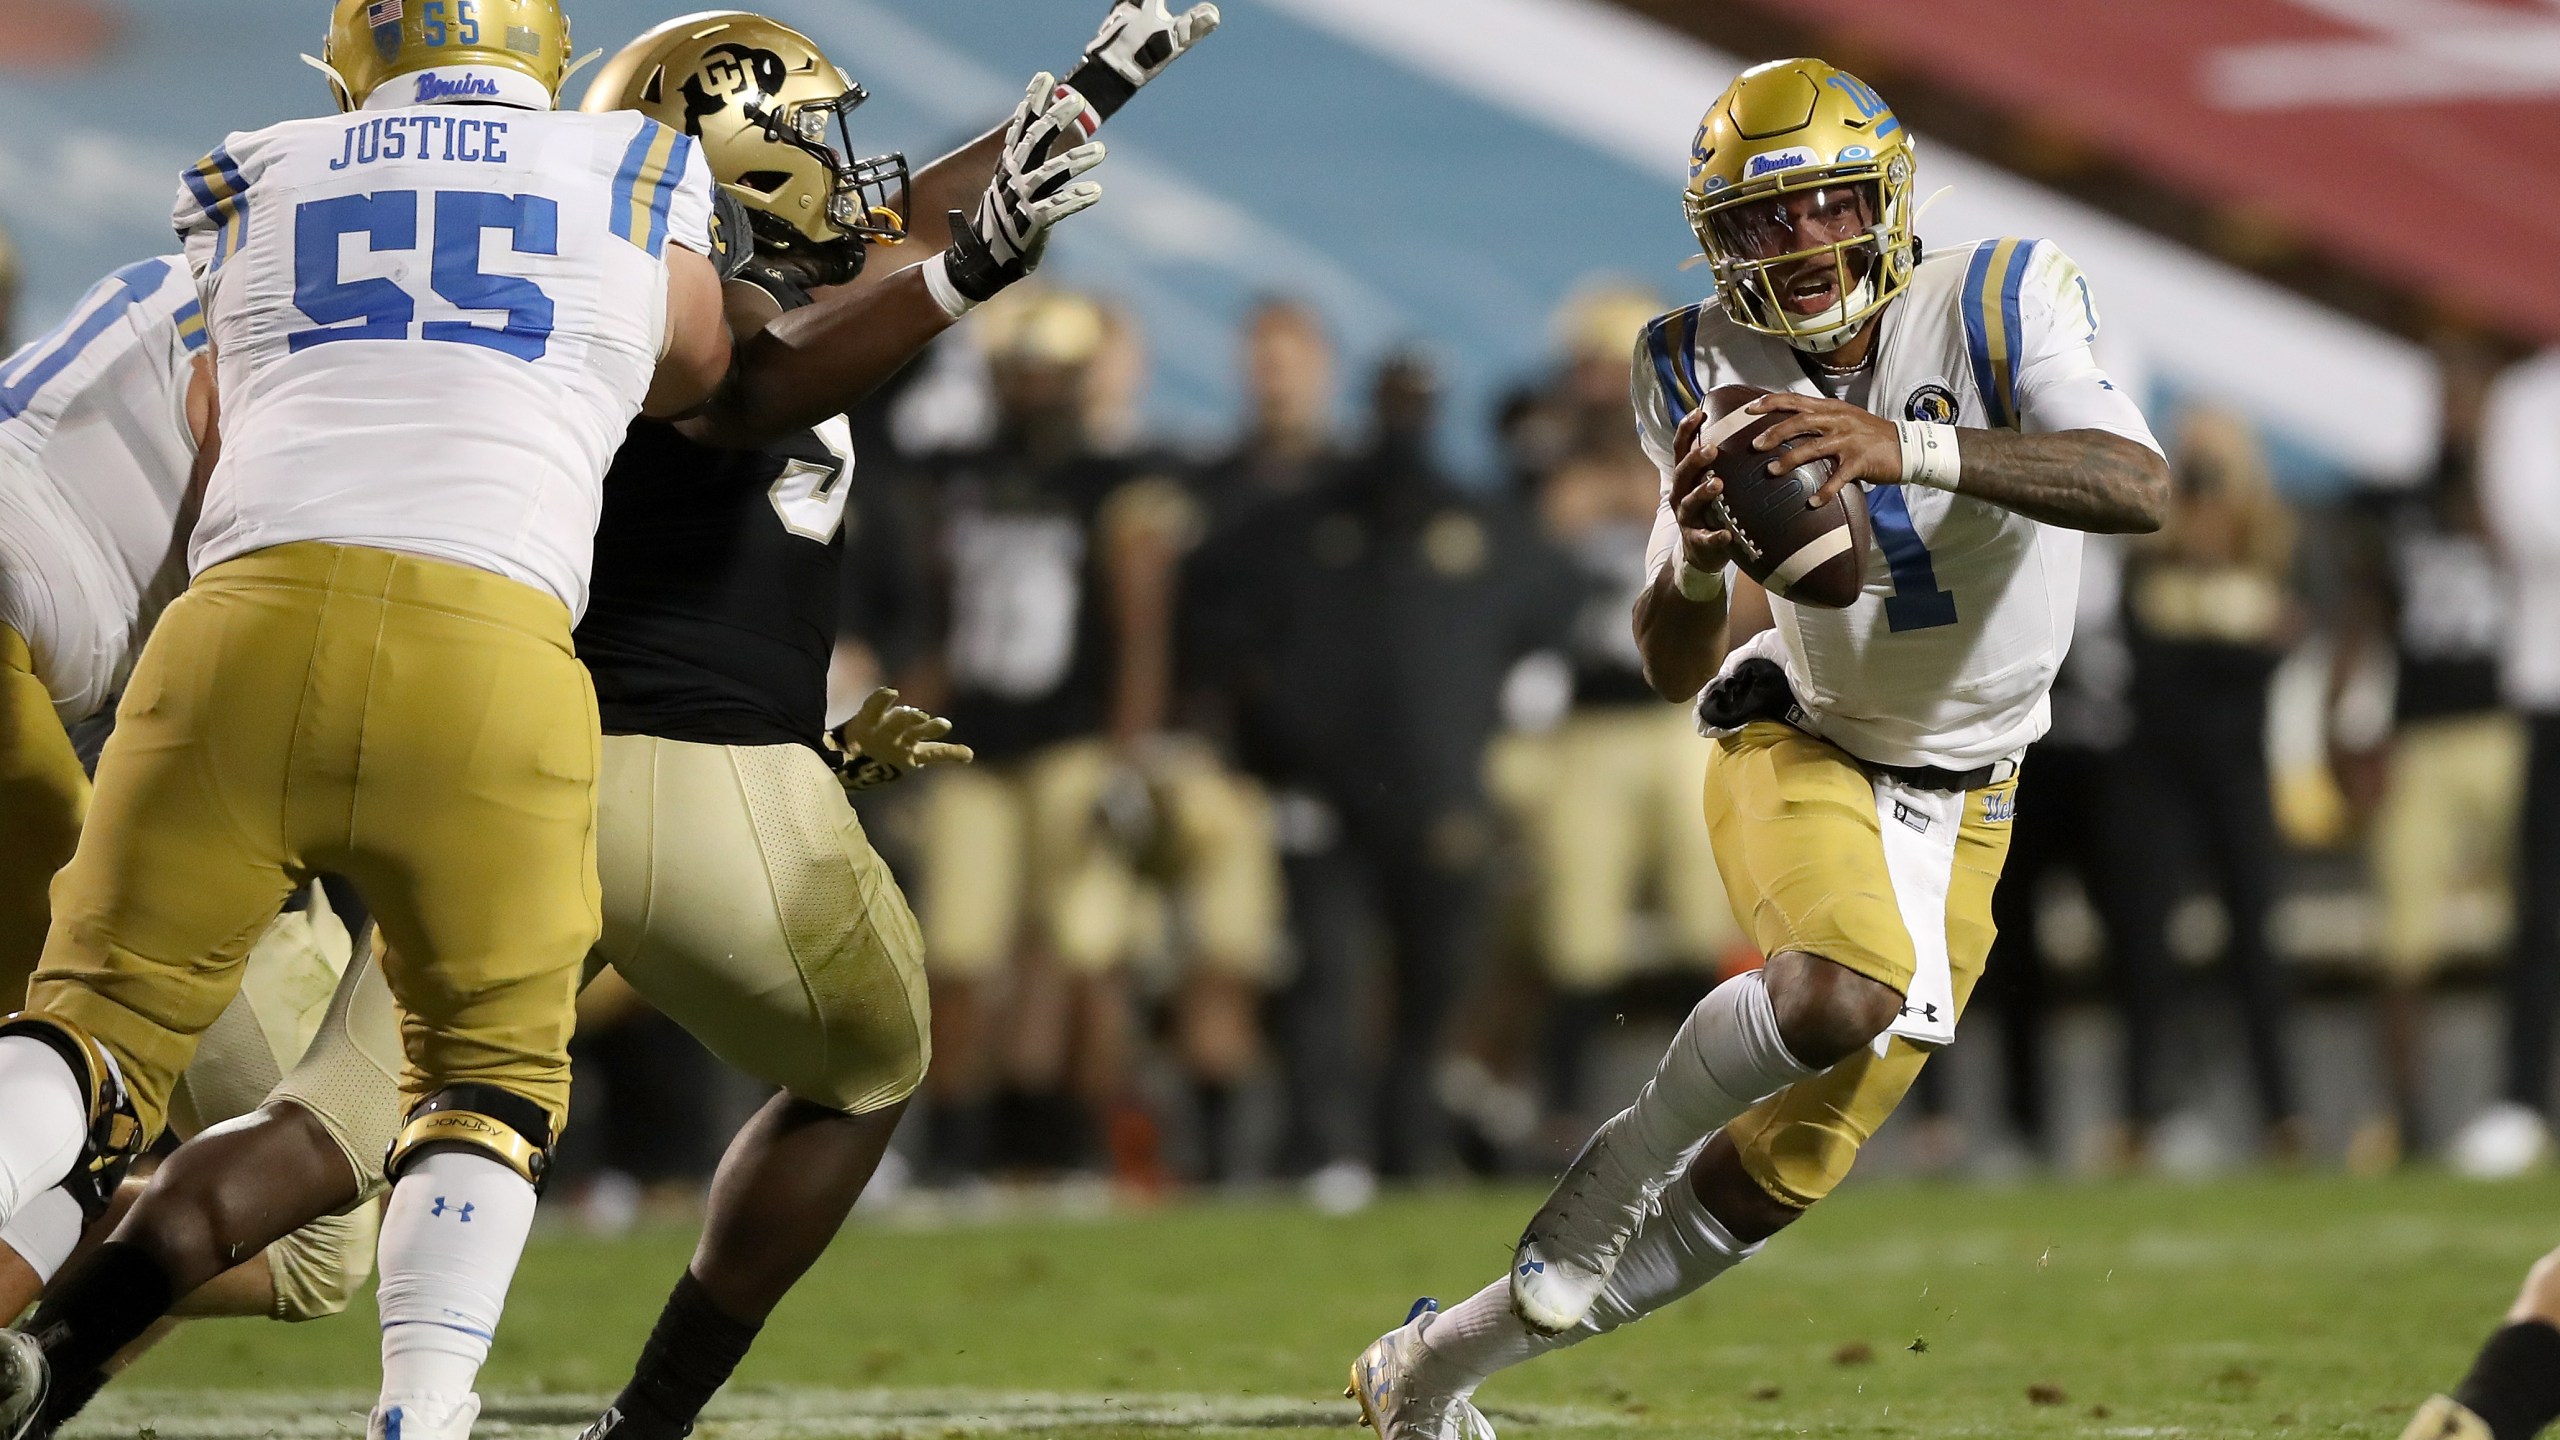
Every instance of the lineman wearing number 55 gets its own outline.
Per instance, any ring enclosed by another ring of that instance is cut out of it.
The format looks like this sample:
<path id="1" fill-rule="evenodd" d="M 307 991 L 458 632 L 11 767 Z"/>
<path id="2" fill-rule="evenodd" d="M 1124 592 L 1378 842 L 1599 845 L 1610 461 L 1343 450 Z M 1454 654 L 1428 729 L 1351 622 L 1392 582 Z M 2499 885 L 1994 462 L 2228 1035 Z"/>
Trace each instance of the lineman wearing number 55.
<path id="1" fill-rule="evenodd" d="M 607 464 L 636 414 L 682 414 L 710 397 L 730 367 L 707 166 L 691 140 L 644 116 L 556 113 L 570 39 L 556 0 L 476 0 L 477 45 L 437 4 L 339 0 L 326 56 L 344 113 L 233 136 L 185 173 L 176 212 L 215 359 L 214 437 L 186 592 L 168 607 L 134 667 L 76 852 L 53 885 L 51 927 L 25 1011 L 0 1026 L 0 1219 L 63 1180 L 104 1187 L 165 1126 L 172 1085 L 239 985 L 246 951 L 292 889 L 323 869 L 355 881 L 389 941 L 384 974 L 404 1013 L 404 1101 L 380 1246 L 383 1385 L 372 1433 L 460 1436 L 566 1104 L 572 998 L 600 924 L 594 864 L 598 730 L 594 694 L 572 648 Z M 108 1247 L 126 1288 L 167 1284 L 145 1256 Z"/>
<path id="2" fill-rule="evenodd" d="M 2170 475 L 2140 412 L 2091 358 L 2097 311 L 2079 270 L 2049 242 L 1999 238 L 1924 253 L 1914 234 L 1912 137 L 1872 88 L 1819 60 L 1796 59 L 1749 69 L 1710 108 L 1694 142 L 1686 206 L 1719 293 L 1648 325 L 1635 354 L 1633 396 L 1643 440 L 1664 476 L 1649 582 L 1633 617 L 1650 684 L 1668 701 L 1697 704 L 1706 746 L 1705 806 L 1723 885 L 1770 963 L 1701 1001 L 1638 1098 L 1592 1138 L 1521 1235 L 1509 1274 L 1442 1315 L 1422 1306 L 1354 1364 L 1354 1390 L 1383 1438 L 1489 1436 L 1469 1396 L 1493 1372 L 1626 1324 L 1708 1283 L 1831 1192 L 1935 1049 L 1947 1044 L 1993 937 L 1988 902 L 2006 854 L 2020 754 L 2048 725 L 2047 690 L 2070 640 L 2082 531 L 2152 531 L 2162 521 Z M 1820 502 L 1846 484 L 1863 487 L 1875 538 L 1858 599 L 1845 610 L 1793 605 L 1727 573 L 1737 538 L 1722 526 L 1710 462 L 1724 433 L 1701 401 L 1725 384 L 1775 391 L 1752 408 L 1780 416 L 1753 444 L 1836 465 Z"/>
<path id="3" fill-rule="evenodd" d="M 726 287 L 729 320 L 742 346 L 732 384 L 693 416 L 633 423 L 608 477 L 587 609 L 574 640 L 596 684 L 603 723 L 598 845 L 604 924 L 587 973 L 607 962 L 739 1067 L 782 1089 L 734 1141 L 722 1165 L 700 1249 L 670 1298 L 629 1385 L 592 1430 L 624 1440 L 683 1435 L 781 1295 L 823 1248 L 862 1188 L 926 1063 L 924 998 L 913 919 L 829 774 L 835 759 L 848 789 L 969 752 L 937 740 L 949 728 L 879 691 L 829 747 L 820 744 L 851 458 L 842 419 L 811 420 L 851 404 L 974 301 L 1029 272 L 1048 226 L 1094 201 L 1095 186 L 1067 184 L 1102 156 L 1080 137 L 1215 27 L 1214 6 L 1174 15 L 1158 0 L 1120 0 L 1065 86 L 1042 74 L 1004 125 L 909 177 L 903 159 L 857 152 L 848 120 L 865 95 L 803 36 L 760 15 L 715 11 L 666 22 L 602 66 L 584 108 L 642 111 L 697 141 L 756 250 Z M 279 1108 L 188 1146 L 158 1174 L 115 1241 L 147 1248 L 174 1292 L 192 1289 L 244 1252 L 377 1182 L 378 1168 L 334 1159 L 326 1108 Z M 55 1289 L 28 1328 L 41 1342 L 29 1369 L 50 1379 L 37 1428 L 49 1434 L 103 1381 L 102 1367 L 161 1315 L 90 1265 Z M 338 1088 L 328 1097 L 340 1111 L 392 1110 L 391 1095 Z M 927 241 L 923 264 L 885 267 L 901 238 Z"/>

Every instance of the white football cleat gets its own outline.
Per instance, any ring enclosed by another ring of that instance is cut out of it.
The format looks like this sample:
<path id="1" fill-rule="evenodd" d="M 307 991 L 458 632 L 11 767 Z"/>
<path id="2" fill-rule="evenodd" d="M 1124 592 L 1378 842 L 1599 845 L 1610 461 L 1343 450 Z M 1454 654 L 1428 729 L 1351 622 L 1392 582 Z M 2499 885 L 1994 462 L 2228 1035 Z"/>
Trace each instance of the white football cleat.
<path id="1" fill-rule="evenodd" d="M 20 1440 L 33 1429 L 40 1417 L 49 1386 L 49 1364 L 35 1337 L 17 1330 L 0 1330 L 0 1440 Z"/>
<path id="2" fill-rule="evenodd" d="M 1610 1160 L 1609 1142 L 1625 1112 L 1596 1131 L 1558 1181 L 1550 1196 L 1530 1221 L 1516 1247 L 1509 1279 L 1512 1309 L 1530 1328 L 1549 1335 L 1561 1334 L 1583 1323 L 1604 1291 L 1625 1248 L 1640 1227 L 1659 1185 L 1675 1177 L 1640 1180 L 1627 1178 Z"/>
<path id="3" fill-rule="evenodd" d="M 2448 1148 L 2451 1167 L 2463 1176 L 2476 1179 L 2506 1179 L 2525 1174 L 2542 1164 L 2552 1153 L 2552 1135 L 2542 1116 L 2532 1108 L 2508 1100 L 2485 1108 L 2462 1127 Z"/>
<path id="4" fill-rule="evenodd" d="M 441 1396 L 422 1393 L 387 1397 L 371 1412 L 367 1432 L 368 1440 L 467 1440 L 481 1405 L 477 1393 L 466 1393 L 458 1402 Z"/>
<path id="5" fill-rule="evenodd" d="M 1364 1421 L 1381 1440 L 1496 1440 L 1491 1422 L 1464 1396 L 1418 1387 L 1413 1375 L 1423 1353 L 1423 1333 L 1437 1317 L 1437 1302 L 1427 1297 L 1416 1301 L 1404 1325 L 1383 1335 L 1366 1348 L 1354 1362 L 1345 1396 L 1358 1401 Z"/>

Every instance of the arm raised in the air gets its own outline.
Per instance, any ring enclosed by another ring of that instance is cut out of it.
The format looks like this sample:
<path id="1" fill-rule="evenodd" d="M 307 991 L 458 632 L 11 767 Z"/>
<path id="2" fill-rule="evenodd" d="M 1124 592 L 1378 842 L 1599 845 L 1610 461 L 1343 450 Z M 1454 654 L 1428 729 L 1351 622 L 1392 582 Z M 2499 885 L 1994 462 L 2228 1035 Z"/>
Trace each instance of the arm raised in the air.
<path id="1" fill-rule="evenodd" d="M 1065 84 L 1089 100 L 1073 141 L 1088 140 L 1128 99 L 1218 27 L 1219 11 L 1207 2 L 1179 14 L 1170 13 L 1164 0 L 1117 0 Z M 927 254 L 952 244 L 952 215 L 966 212 L 994 176 L 1007 147 L 1009 120 L 915 171 L 909 186 L 908 241 Z M 866 269 L 844 288 L 858 288 L 889 282 L 899 273 Z"/>

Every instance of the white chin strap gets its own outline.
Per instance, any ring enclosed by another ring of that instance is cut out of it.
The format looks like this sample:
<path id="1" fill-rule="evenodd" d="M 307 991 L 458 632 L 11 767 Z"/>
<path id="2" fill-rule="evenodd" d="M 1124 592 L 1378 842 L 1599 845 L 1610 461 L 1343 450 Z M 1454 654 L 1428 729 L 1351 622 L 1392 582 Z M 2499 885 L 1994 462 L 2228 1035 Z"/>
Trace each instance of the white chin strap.
<path id="1" fill-rule="evenodd" d="M 1810 354 L 1827 354 L 1850 342 L 1860 331 L 1874 292 L 1873 276 L 1871 272 L 1852 286 L 1830 308 L 1817 328 L 1796 330 L 1787 336 L 1787 344 L 1792 348 Z M 1790 324 L 1803 325 L 1805 317 L 1791 317 Z M 1859 316 L 1858 322 L 1846 317 Z"/>

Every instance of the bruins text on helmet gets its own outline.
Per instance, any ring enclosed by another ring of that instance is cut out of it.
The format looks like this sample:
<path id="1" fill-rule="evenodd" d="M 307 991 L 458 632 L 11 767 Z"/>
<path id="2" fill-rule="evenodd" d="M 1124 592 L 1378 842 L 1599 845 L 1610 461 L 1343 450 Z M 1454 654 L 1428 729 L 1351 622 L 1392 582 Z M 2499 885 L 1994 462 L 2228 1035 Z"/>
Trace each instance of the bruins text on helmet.
<path id="1" fill-rule="evenodd" d="M 392 80 L 415 76 L 415 89 L 399 96 L 401 105 L 471 97 L 550 109 L 572 70 L 570 27 L 558 0 L 337 0 L 318 67 L 327 75 L 341 112 L 369 106 L 378 90 Z"/>
<path id="2" fill-rule="evenodd" d="M 748 208 L 759 253 L 769 258 L 801 256 L 813 263 L 812 283 L 839 283 L 859 271 L 868 245 L 904 239 L 909 173 L 903 154 L 858 158 L 851 144 L 849 116 L 868 96 L 807 37 L 775 21 L 743 12 L 705 12 L 668 21 L 637 38 L 603 65 L 581 104 L 586 111 L 639 110 L 699 141 L 718 181 Z"/>
<path id="3" fill-rule="evenodd" d="M 1913 144 L 1910 134 L 1871 86 L 1818 59 L 1788 59 L 1747 69 L 1709 108 L 1693 142 L 1685 201 L 1688 215 L 1715 276 L 1722 310 L 1735 324 L 1778 337 L 1801 352 L 1826 353 L 1847 343 L 1908 284 L 1918 259 L 1912 231 Z M 1829 240 L 1807 249 L 1798 238 L 1807 221 Z"/>

